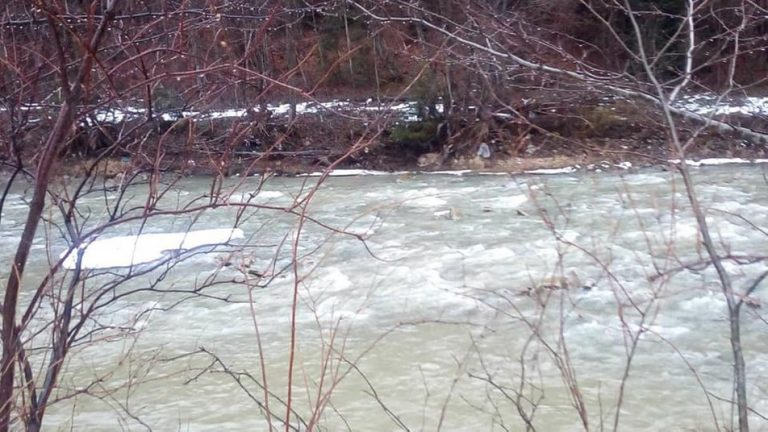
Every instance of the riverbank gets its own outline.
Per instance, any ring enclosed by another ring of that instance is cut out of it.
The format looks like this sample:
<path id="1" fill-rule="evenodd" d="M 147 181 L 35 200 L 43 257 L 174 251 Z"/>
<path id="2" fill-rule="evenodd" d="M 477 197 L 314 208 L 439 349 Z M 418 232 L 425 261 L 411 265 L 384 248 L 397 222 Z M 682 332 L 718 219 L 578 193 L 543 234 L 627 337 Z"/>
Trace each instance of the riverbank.
<path id="1" fill-rule="evenodd" d="M 606 172 L 635 170 L 655 167 L 661 170 L 667 170 L 681 163 L 680 159 L 672 159 L 655 163 L 642 159 L 635 163 L 625 160 L 617 163 L 606 160 L 572 159 L 560 157 L 551 158 L 521 158 L 499 161 L 494 165 L 485 165 L 485 161 L 477 161 L 478 165 L 449 169 L 424 169 L 416 167 L 380 170 L 342 167 L 321 169 L 311 166 L 293 165 L 291 171 L 274 171 L 269 165 L 262 170 L 255 169 L 229 174 L 235 177 L 266 174 L 301 177 L 318 177 L 326 175 L 330 177 L 394 175 L 407 176 L 418 174 L 455 175 L 552 175 L 582 172 Z M 88 166 L 96 163 L 98 167 L 96 171 L 100 176 L 108 179 L 123 175 L 132 168 L 129 162 L 108 159 L 100 162 L 84 161 L 68 166 L 63 175 L 70 176 L 80 176 Z M 688 166 L 696 168 L 707 166 L 736 165 L 759 165 L 768 164 L 768 158 L 690 158 L 685 160 Z M 198 170 L 188 175 L 205 176 L 218 175 L 214 170 Z M 180 173 L 172 170 L 169 172 Z"/>
<path id="2" fill-rule="evenodd" d="M 191 175 L 247 176 L 265 174 L 292 176 L 319 175 L 328 170 L 334 175 L 402 174 L 415 172 L 465 174 L 473 173 L 488 174 L 555 174 L 582 171 L 592 172 L 615 171 L 655 167 L 666 170 L 680 161 L 675 154 L 664 149 L 660 143 L 652 147 L 641 141 L 615 140 L 611 142 L 602 142 L 600 147 L 582 147 L 581 151 L 574 151 L 567 147 L 538 149 L 531 155 L 514 156 L 499 154 L 486 158 L 476 155 L 460 156 L 440 163 L 424 164 L 424 155 L 415 157 L 411 155 L 380 155 L 368 153 L 342 155 L 336 160 L 314 157 L 310 149 L 306 155 L 290 155 L 262 153 L 253 155 L 246 154 L 230 156 L 191 152 L 166 156 L 158 168 L 163 172 Z M 762 146 L 745 145 L 727 148 L 721 152 L 711 145 L 704 148 L 692 147 L 687 154 L 687 162 L 690 166 L 762 163 L 768 162 L 768 155 Z M 154 169 L 147 159 L 144 165 L 131 157 L 99 159 L 89 158 L 69 160 L 58 174 L 69 176 L 81 176 L 94 166 L 94 172 L 101 177 L 110 178 L 133 171 L 148 171 Z M 426 153 L 427 157 L 439 158 L 439 153 Z M 646 147 L 647 154 L 637 151 L 636 147 Z"/>
<path id="3" fill-rule="evenodd" d="M 57 174 L 69 176 L 80 176 L 92 170 L 98 175 L 109 178 L 131 172 L 155 170 L 191 175 L 245 176 L 259 173 L 298 175 L 334 169 L 392 172 L 409 171 L 464 171 L 516 174 L 536 171 L 624 169 L 630 167 L 668 166 L 670 161 L 680 157 L 670 149 L 666 128 L 650 105 L 592 93 L 578 102 L 572 99 L 558 104 L 550 94 L 547 99 L 522 98 L 519 106 L 493 112 L 483 112 L 471 107 L 458 108 L 448 116 L 441 102 L 425 110 L 423 103 L 412 101 L 334 101 L 299 104 L 291 108 L 288 104 L 263 105 L 259 111 L 248 109 L 230 109 L 207 112 L 181 112 L 161 115 L 153 122 L 145 121 L 140 110 L 95 112 L 93 124 L 83 124 L 63 155 L 66 161 Z M 708 129 L 684 119 L 678 119 L 678 136 L 686 147 L 686 157 L 691 160 L 714 159 L 760 160 L 768 157 L 767 145 L 748 141 L 736 134 Z M 735 103 L 725 107 L 717 105 L 719 119 L 752 127 L 761 132 L 768 130 L 763 106 L 745 98 L 745 109 Z M 694 98 L 684 100 L 686 108 L 694 112 L 715 114 L 712 107 Z M 117 134 L 118 130 L 130 130 L 132 134 Z M 28 157 L 33 161 L 36 154 L 31 152 Z"/>

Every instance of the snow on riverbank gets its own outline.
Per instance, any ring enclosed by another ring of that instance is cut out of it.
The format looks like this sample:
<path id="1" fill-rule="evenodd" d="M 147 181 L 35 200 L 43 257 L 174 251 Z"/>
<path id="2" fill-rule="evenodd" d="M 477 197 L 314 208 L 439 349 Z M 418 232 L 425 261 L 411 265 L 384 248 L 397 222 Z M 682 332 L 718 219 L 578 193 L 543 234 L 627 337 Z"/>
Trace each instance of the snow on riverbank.
<path id="1" fill-rule="evenodd" d="M 703 115 L 741 114 L 748 115 L 768 115 L 768 97 L 747 96 L 743 97 L 721 97 L 709 94 L 693 94 L 679 98 L 673 105 L 681 109 Z M 335 100 L 322 102 L 316 101 L 296 103 L 295 108 L 297 114 L 314 114 L 324 112 L 340 112 L 345 113 L 356 112 L 395 113 L 401 120 L 409 122 L 419 120 L 419 102 L 409 101 L 378 102 L 371 99 L 364 101 Z M 128 120 L 144 118 L 147 110 L 141 106 L 124 105 L 97 110 L 92 117 L 99 122 L 118 123 Z M 204 111 L 178 110 L 178 112 L 160 114 L 164 120 L 175 120 L 181 117 L 204 119 L 242 118 L 249 114 L 246 108 L 230 108 L 218 110 Z M 291 104 L 285 103 L 267 104 L 267 109 L 273 116 L 287 116 L 291 110 Z M 22 110 L 33 111 L 46 108 L 39 104 L 28 104 L 20 107 Z M 439 102 L 435 107 L 438 112 L 443 112 L 444 106 Z M 504 117 L 509 114 L 497 113 L 497 117 Z M 251 107 L 255 111 L 259 111 L 259 107 Z"/>
<path id="2" fill-rule="evenodd" d="M 324 102 L 303 102 L 295 104 L 296 114 L 315 114 L 323 112 L 340 112 L 344 113 L 357 112 L 394 113 L 403 121 L 418 121 L 418 103 L 413 101 L 386 103 L 377 103 L 370 99 L 364 102 L 342 101 L 336 100 Z M 179 118 L 214 119 L 239 118 L 246 117 L 249 110 L 244 108 L 233 108 L 224 110 L 202 111 L 179 111 L 175 113 L 164 113 L 160 115 L 163 120 L 172 121 Z M 94 115 L 94 119 L 100 122 L 113 123 L 118 123 L 128 120 L 144 118 L 147 112 L 143 107 L 125 106 L 99 110 Z M 291 110 L 291 104 L 283 103 L 281 104 L 268 104 L 267 109 L 273 116 L 288 116 Z M 259 107 L 252 107 L 252 111 L 259 112 Z M 442 113 L 442 105 L 438 104 L 437 109 Z"/>
<path id="3" fill-rule="evenodd" d="M 370 170 L 358 169 L 337 169 L 329 172 L 327 176 L 334 177 L 363 176 L 371 176 L 394 175 L 403 175 L 410 174 L 413 172 L 407 171 L 391 171 L 393 172 L 385 171 Z M 319 177 L 326 173 L 321 171 L 317 171 L 303 174 L 298 174 L 297 177 Z"/>
<path id="4" fill-rule="evenodd" d="M 545 168 L 525 171 L 526 174 L 551 175 L 562 174 L 566 174 L 575 172 L 579 169 L 570 165 L 569 167 L 559 168 Z"/>
<path id="5" fill-rule="evenodd" d="M 73 269 L 77 266 L 78 254 L 82 255 L 80 268 L 89 269 L 118 268 L 150 263 L 166 258 L 169 253 L 188 250 L 204 246 L 215 246 L 224 244 L 236 239 L 241 239 L 245 236 L 241 229 L 209 229 L 205 230 L 171 233 L 155 233 L 124 236 L 95 240 L 84 245 L 69 254 L 64 261 L 63 266 L 67 269 Z M 65 256 L 68 252 L 63 252 L 61 257 Z"/>
<path id="6" fill-rule="evenodd" d="M 393 175 L 397 176 L 417 174 L 422 175 L 450 175 L 454 176 L 475 175 L 500 175 L 517 174 L 504 171 L 449 170 L 431 171 L 392 171 L 394 172 L 357 169 L 336 169 L 327 174 L 331 177 L 370 176 L 382 176 Z M 592 164 L 585 167 L 577 165 L 558 168 L 545 168 L 521 171 L 519 174 L 542 175 L 550 175 L 569 174 L 584 170 L 599 172 L 606 169 L 615 169 L 626 170 L 633 167 L 632 163 L 626 161 L 616 164 L 612 164 L 607 162 L 597 165 Z M 686 159 L 686 165 L 693 167 L 738 164 L 763 164 L 768 163 L 768 159 L 756 159 L 752 160 L 740 158 L 706 158 L 698 160 Z M 319 171 L 297 175 L 297 177 L 320 177 L 325 173 Z M 670 159 L 669 163 L 675 165 L 681 164 L 679 159 Z"/>
<path id="7" fill-rule="evenodd" d="M 698 114 L 705 115 L 741 114 L 748 115 L 763 115 L 768 114 L 768 97 L 720 98 L 716 96 L 706 95 L 693 95 L 682 98 L 679 102 L 675 103 L 675 106 Z"/>
<path id="8" fill-rule="evenodd" d="M 757 159 L 751 160 L 739 158 L 704 158 L 706 159 L 694 160 L 686 159 L 685 163 L 689 166 L 696 167 L 735 164 L 759 164 L 768 163 L 768 159 Z M 678 159 L 673 159 L 668 162 L 677 165 L 682 162 Z"/>

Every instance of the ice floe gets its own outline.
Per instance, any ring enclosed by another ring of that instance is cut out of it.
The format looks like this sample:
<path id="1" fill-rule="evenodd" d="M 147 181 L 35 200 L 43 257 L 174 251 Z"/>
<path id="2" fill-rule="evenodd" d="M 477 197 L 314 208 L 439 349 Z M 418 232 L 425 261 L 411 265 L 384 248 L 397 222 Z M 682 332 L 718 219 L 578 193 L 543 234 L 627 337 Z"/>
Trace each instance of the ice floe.
<path id="1" fill-rule="evenodd" d="M 78 255 L 82 255 L 80 264 L 82 269 L 94 269 L 128 267 L 141 264 L 151 263 L 167 257 L 169 253 L 188 250 L 199 247 L 222 245 L 236 239 L 241 239 L 245 236 L 241 229 L 215 229 L 170 233 L 150 233 L 93 240 L 81 246 L 77 250 L 62 252 L 61 257 L 67 256 L 63 263 L 64 268 L 71 269 L 77 268 Z"/>

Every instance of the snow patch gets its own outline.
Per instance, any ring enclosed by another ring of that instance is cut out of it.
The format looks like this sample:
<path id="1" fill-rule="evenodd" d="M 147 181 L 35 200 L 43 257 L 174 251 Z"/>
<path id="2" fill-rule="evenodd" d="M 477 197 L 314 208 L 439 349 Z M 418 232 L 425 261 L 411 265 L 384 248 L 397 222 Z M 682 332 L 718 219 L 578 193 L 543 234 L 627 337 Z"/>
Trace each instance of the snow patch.
<path id="1" fill-rule="evenodd" d="M 754 161 L 749 160 L 740 158 L 706 158 L 697 161 L 688 159 L 684 160 L 686 164 L 693 167 L 708 166 L 720 165 L 733 164 L 740 164 L 763 163 L 768 162 L 768 160 L 763 160 L 759 159 Z M 669 163 L 677 165 L 681 163 L 681 159 L 670 159 Z"/>
<path id="2" fill-rule="evenodd" d="M 696 95 L 683 98 L 679 103 L 674 104 L 678 107 L 698 114 L 705 115 L 741 114 L 752 115 L 768 113 L 768 97 L 721 98 L 711 95 Z"/>
<path id="3" fill-rule="evenodd" d="M 552 175 L 573 173 L 577 171 L 577 167 L 570 166 L 569 167 L 559 168 L 547 168 L 531 170 L 523 171 L 527 174 Z"/>
<path id="4" fill-rule="evenodd" d="M 420 172 L 420 174 L 435 175 L 449 175 L 460 176 L 473 173 L 473 171 L 471 170 L 457 170 L 453 171 L 449 170 L 443 170 L 441 171 L 428 171 Z"/>
<path id="5" fill-rule="evenodd" d="M 313 114 L 328 110 L 347 111 L 363 111 L 390 112 L 398 114 L 405 121 L 418 121 L 418 104 L 414 102 L 407 102 L 392 104 L 369 105 L 369 102 L 358 102 L 334 100 L 325 102 L 303 102 L 295 104 L 295 110 L 297 114 Z M 98 122 L 117 123 L 146 116 L 146 109 L 139 107 L 123 106 L 98 110 L 94 113 L 94 117 Z M 242 108 L 232 108 L 205 112 L 189 111 L 183 111 L 183 117 L 192 117 L 204 119 L 242 118 L 248 115 L 248 109 Z M 292 104 L 286 103 L 267 105 L 267 110 L 274 116 L 284 116 L 290 114 Z M 170 112 L 159 114 L 165 120 L 176 120 L 181 116 Z M 443 111 L 442 105 L 438 104 L 436 108 L 439 113 Z M 260 107 L 252 107 L 256 112 L 260 111 Z"/>
<path id="6" fill-rule="evenodd" d="M 394 171 L 396 172 L 357 169 L 340 169 L 336 170 L 333 170 L 328 173 L 328 176 L 335 177 L 358 176 L 372 176 L 395 175 L 400 175 L 409 174 L 409 171 Z M 326 172 L 318 171 L 319 172 L 314 172 L 302 174 L 298 174 L 297 177 L 318 177 L 324 175 Z"/>

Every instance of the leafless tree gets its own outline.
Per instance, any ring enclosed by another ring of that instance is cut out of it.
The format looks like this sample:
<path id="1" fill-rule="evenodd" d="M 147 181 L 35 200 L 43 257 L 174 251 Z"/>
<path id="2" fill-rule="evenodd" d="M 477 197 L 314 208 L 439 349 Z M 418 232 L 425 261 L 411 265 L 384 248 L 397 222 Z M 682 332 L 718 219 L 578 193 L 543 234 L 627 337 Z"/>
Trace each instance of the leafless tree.
<path id="1" fill-rule="evenodd" d="M 332 233 L 341 231 L 312 218 L 308 210 L 316 184 L 308 185 L 304 194 L 286 206 L 270 206 L 256 201 L 262 182 L 240 200 L 248 176 L 291 132 L 276 133 L 260 152 L 249 152 L 250 160 L 239 160 L 243 143 L 266 130 L 269 113 L 265 111 L 267 93 L 290 94 L 295 99 L 312 97 L 289 82 L 302 69 L 293 62 L 288 73 L 267 74 L 269 69 L 263 49 L 269 26 L 293 26 L 284 19 L 296 11 L 273 6 L 253 7 L 226 4 L 211 9 L 186 2 L 126 4 L 117 1 L 10 2 L 4 9 L 0 21 L 3 49 L 0 65 L 2 96 L 3 164 L 10 172 L 0 203 L 4 209 L 14 190 L 32 187 L 16 257 L 8 267 L 2 311 L 2 357 L 0 387 L 0 432 L 15 428 L 39 431 L 49 405 L 73 397 L 59 387 L 71 351 L 117 334 L 130 337 L 155 308 L 146 309 L 128 323 L 110 324 L 102 318 L 118 301 L 148 292 L 177 294 L 177 303 L 196 297 L 233 301 L 208 290 L 224 284 L 247 284 L 251 291 L 292 270 L 288 267 L 251 268 L 247 254 L 254 248 L 273 248 L 277 255 L 286 244 L 294 243 L 294 273 L 299 266 L 296 248 L 299 236 L 273 245 L 260 243 L 251 237 L 237 243 L 224 239 L 219 246 L 199 245 L 183 248 L 148 264 L 123 263 L 120 269 L 99 269 L 83 261 L 88 247 L 99 239 L 130 230 L 143 236 L 156 221 L 178 218 L 189 220 L 183 230 L 194 231 L 206 214 L 226 210 L 232 217 L 228 226 L 236 238 L 238 225 L 258 211 L 293 215 L 300 231 L 304 224 L 318 225 Z M 216 251 L 234 254 L 193 286 L 182 288 L 161 283 L 184 261 Z M 207 194 L 180 200 L 173 194 L 186 172 L 201 167 L 213 174 Z M 245 94 L 242 106 L 263 108 L 220 123 L 199 114 L 229 107 L 217 101 Z M 33 245 L 43 237 L 49 244 L 49 268 L 40 282 L 26 271 L 33 253 Z M 269 407 L 269 391 L 264 379 L 264 401 L 267 418 L 281 419 L 288 429 L 293 412 L 289 393 L 284 416 Z M 241 180 L 226 186 L 224 178 L 241 170 Z M 375 130 L 361 139 L 361 146 L 377 134 Z M 66 243 L 66 252 L 59 256 L 53 251 Z M 322 396 L 318 401 L 318 415 L 326 403 Z M 146 286 L 130 283 L 148 277 Z M 86 159 L 75 163 L 73 154 Z"/>
<path id="2" fill-rule="evenodd" d="M 686 1 L 676 4 L 669 10 L 659 2 L 607 1 L 587 1 L 559 2 L 561 8 L 578 8 L 600 26 L 598 30 L 612 43 L 613 53 L 626 61 L 623 68 L 613 68 L 595 60 L 593 53 L 609 45 L 598 46 L 563 31 L 538 27 L 530 12 L 506 3 L 465 2 L 465 15 L 448 15 L 430 3 L 398 3 L 405 13 L 384 3 L 350 1 L 359 11 L 372 19 L 393 25 L 410 23 L 428 29 L 454 47 L 448 52 L 455 63 L 467 65 L 482 77 L 483 87 L 496 96 L 485 101 L 486 110 L 493 111 L 493 105 L 505 107 L 522 120 L 529 121 L 509 99 L 501 87 L 493 88 L 494 70 L 504 72 L 520 68 L 535 75 L 533 83 L 550 80 L 574 92 L 588 92 L 587 88 L 598 89 L 623 98 L 650 103 L 656 109 L 656 121 L 664 128 L 670 157 L 683 162 L 674 166 L 681 176 L 709 264 L 715 268 L 728 309 L 730 338 L 733 358 L 734 404 L 737 408 L 738 430 L 748 431 L 749 404 L 747 398 L 747 376 L 741 339 L 741 314 L 745 302 L 768 275 L 764 273 L 740 289 L 733 285 L 732 277 L 724 266 L 728 253 L 713 239 L 706 209 L 702 205 L 686 159 L 701 141 L 702 133 L 709 128 L 736 135 L 760 145 L 768 140 L 765 130 L 743 126 L 714 110 L 704 114 L 687 109 L 677 102 L 684 94 L 708 93 L 720 101 L 739 94 L 749 93 L 750 88 L 765 84 L 765 76 L 756 76 L 741 72 L 738 66 L 749 62 L 754 50 L 765 51 L 766 43 L 760 32 L 764 27 L 765 8 L 755 2 Z M 627 367 L 628 374 L 634 349 L 642 331 L 631 334 Z M 713 68 L 721 69 L 720 79 L 714 83 L 703 76 Z M 651 310 L 641 308 L 636 311 L 644 318 Z M 619 413 L 617 408 L 613 429 L 619 428 Z M 686 125 L 693 121 L 693 131 Z"/>

